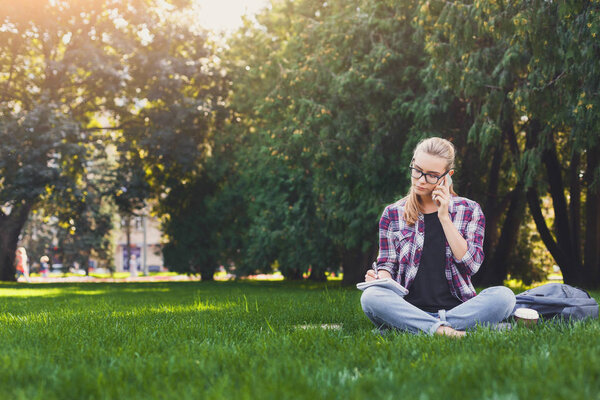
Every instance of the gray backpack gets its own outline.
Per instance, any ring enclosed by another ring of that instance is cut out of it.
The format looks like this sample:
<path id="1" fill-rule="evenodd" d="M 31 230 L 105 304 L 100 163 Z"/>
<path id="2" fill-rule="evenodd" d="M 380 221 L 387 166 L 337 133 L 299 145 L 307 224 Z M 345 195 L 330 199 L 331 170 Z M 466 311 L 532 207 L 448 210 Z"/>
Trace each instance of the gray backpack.
<path id="1" fill-rule="evenodd" d="M 554 283 L 550 283 L 526 291 L 516 296 L 516 305 L 513 313 L 519 308 L 525 307 L 533 309 L 537 311 L 543 319 L 578 320 L 589 318 L 598 318 L 599 308 L 597 301 L 593 298 L 585 291 L 566 284 Z"/>

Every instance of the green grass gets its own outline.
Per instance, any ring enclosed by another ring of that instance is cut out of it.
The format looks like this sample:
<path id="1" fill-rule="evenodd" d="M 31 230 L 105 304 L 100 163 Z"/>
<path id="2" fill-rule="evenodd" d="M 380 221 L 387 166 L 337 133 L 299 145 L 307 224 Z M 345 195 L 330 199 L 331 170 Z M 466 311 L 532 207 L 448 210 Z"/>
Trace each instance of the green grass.
<path id="1" fill-rule="evenodd" d="M 373 327 L 360 310 L 360 291 L 340 288 L 337 282 L 325 284 L 273 282 L 172 282 L 168 283 L 0 284 L 0 399 L 208 398 L 221 399 L 347 399 L 600 399 L 600 322 L 592 321 L 570 325 L 539 325 L 533 329 L 521 328 L 503 333 L 480 330 L 461 340 L 395 333 L 383 337 L 373 333 Z M 342 329 L 300 329 L 305 324 L 342 324 Z"/>

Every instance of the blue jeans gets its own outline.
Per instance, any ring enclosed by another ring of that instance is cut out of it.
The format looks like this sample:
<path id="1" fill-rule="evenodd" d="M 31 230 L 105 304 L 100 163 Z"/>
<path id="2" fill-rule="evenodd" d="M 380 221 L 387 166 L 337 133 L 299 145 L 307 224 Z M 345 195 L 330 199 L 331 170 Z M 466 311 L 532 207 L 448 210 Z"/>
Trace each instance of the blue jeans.
<path id="1" fill-rule="evenodd" d="M 486 289 L 471 299 L 449 310 L 440 310 L 436 313 L 426 312 L 409 303 L 402 297 L 388 289 L 374 286 L 365 290 L 361 297 L 361 303 L 363 310 L 369 319 L 381 330 L 387 328 L 393 328 L 414 333 L 424 332 L 433 335 L 441 325 L 449 326 L 457 330 L 466 330 L 479 325 L 491 325 L 510 317 L 516 302 L 515 295 L 510 289 L 502 286 L 491 287 Z"/>

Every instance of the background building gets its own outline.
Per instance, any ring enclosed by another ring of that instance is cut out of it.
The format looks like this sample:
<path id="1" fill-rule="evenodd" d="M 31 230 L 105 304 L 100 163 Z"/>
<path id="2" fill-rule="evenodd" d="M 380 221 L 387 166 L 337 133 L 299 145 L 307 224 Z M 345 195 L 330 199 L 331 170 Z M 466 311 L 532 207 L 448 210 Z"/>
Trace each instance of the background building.
<path id="1" fill-rule="evenodd" d="M 149 272 L 165 271 L 161 247 L 161 240 L 162 234 L 159 221 L 155 218 L 146 216 L 139 216 L 131 219 L 131 248 L 129 254 L 126 250 L 127 246 L 127 238 L 125 220 L 122 220 L 121 229 L 119 233 L 115 255 L 114 263 L 117 272 L 128 271 L 126 264 L 126 257 L 131 257 L 130 265 L 135 267 L 142 273 L 146 264 Z"/>

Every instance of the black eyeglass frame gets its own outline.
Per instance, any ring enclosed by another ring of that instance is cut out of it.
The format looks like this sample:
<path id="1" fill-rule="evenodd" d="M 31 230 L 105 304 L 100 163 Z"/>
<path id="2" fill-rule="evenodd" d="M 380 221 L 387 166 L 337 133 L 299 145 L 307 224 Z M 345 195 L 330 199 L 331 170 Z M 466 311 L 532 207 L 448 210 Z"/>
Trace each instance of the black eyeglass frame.
<path id="1" fill-rule="evenodd" d="M 427 183 L 432 184 L 438 184 L 440 180 L 441 179 L 446 175 L 448 174 L 450 170 L 448 170 L 440 176 L 434 175 L 427 173 L 424 172 L 419 169 L 412 166 L 412 165 L 408 168 L 411 170 L 411 177 L 418 180 L 419 179 L 423 176 L 425 176 L 425 179 Z M 420 174 L 418 177 L 415 177 L 412 172 L 413 170 Z M 435 179 L 435 182 L 431 182 L 427 179 L 430 178 Z"/>

